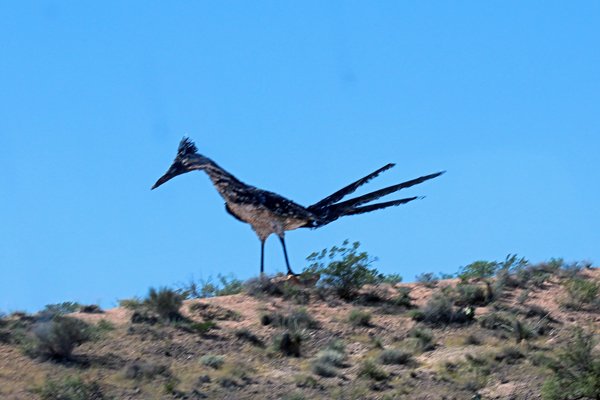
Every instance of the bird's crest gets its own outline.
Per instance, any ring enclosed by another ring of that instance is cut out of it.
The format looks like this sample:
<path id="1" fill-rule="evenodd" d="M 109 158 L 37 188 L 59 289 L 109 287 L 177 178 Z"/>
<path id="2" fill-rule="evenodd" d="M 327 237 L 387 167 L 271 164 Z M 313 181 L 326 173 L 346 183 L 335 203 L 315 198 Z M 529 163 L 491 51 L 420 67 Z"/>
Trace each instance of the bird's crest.
<path id="1" fill-rule="evenodd" d="M 196 154 L 198 150 L 195 144 L 186 135 L 181 141 L 179 145 L 178 152 L 178 157 L 184 157 L 189 155 Z"/>

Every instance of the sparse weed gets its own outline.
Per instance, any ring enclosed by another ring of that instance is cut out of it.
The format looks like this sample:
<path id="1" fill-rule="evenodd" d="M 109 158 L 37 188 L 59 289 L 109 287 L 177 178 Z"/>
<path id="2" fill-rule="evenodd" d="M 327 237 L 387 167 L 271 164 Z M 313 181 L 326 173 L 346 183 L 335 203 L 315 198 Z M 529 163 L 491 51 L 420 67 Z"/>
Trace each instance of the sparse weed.
<path id="1" fill-rule="evenodd" d="M 203 322 L 197 322 L 189 324 L 189 328 L 193 331 L 201 334 L 205 334 L 216 328 L 217 328 L 217 324 L 211 320 L 207 320 Z"/>
<path id="2" fill-rule="evenodd" d="M 118 300 L 118 302 L 119 306 L 131 309 L 138 309 L 142 307 L 143 307 L 143 301 L 138 297 L 131 297 L 133 298 Z"/>
<path id="3" fill-rule="evenodd" d="M 80 304 L 76 302 L 62 302 L 64 303 L 52 304 L 46 305 L 44 310 L 41 312 L 46 312 L 52 315 L 63 315 L 76 312 L 80 309 Z"/>
<path id="4" fill-rule="evenodd" d="M 316 374 L 325 377 L 332 377 L 337 375 L 337 368 L 343 367 L 343 362 L 345 358 L 345 354 L 331 349 L 327 349 L 319 352 L 316 357 L 311 364 L 311 370 Z"/>

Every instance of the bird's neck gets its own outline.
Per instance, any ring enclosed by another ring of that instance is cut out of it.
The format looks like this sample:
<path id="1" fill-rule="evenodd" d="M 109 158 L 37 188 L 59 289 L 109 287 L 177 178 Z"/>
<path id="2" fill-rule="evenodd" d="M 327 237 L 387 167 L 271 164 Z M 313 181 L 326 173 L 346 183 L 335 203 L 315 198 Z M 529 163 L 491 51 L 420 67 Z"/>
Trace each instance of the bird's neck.
<path id="1" fill-rule="evenodd" d="M 245 185 L 231 174 L 222 168 L 213 161 L 203 156 L 201 161 L 192 163 L 192 168 L 205 171 L 215 187 L 225 200 L 227 201 L 230 193 L 237 187 Z"/>

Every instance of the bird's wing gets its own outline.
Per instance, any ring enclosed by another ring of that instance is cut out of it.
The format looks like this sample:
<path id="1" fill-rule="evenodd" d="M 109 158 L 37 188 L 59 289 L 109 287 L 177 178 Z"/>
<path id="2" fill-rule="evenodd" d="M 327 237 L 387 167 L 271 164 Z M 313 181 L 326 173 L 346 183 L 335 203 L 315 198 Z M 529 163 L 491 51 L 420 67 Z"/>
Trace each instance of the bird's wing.
<path id="1" fill-rule="evenodd" d="M 316 215 L 302 206 L 284 197 L 272 192 L 257 189 L 258 192 L 256 198 L 260 204 L 262 206 L 279 217 L 290 218 L 309 221 L 314 221 L 319 219 Z"/>

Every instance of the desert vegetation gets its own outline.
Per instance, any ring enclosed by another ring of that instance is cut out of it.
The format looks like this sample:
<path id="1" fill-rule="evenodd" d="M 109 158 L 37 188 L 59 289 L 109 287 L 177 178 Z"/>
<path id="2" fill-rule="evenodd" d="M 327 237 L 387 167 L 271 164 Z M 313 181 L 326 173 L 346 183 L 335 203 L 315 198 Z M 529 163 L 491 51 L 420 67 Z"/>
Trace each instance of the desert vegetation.
<path id="1" fill-rule="evenodd" d="M 102 311 L 97 305 L 82 305 L 70 302 L 49 305 L 34 315 L 21 312 L 0 315 L 0 397 L 20 399 L 108 399 L 229 398 L 304 399 L 321 398 L 344 399 L 524 399 L 535 398 L 554 399 L 599 398 L 600 378 L 596 340 L 600 272 L 590 262 L 568 263 L 559 258 L 535 264 L 511 254 L 501 261 L 477 261 L 459 268 L 455 274 L 421 273 L 414 283 L 403 283 L 399 274 L 382 274 L 373 267 L 377 259 L 359 251 L 359 244 L 347 242 L 312 254 L 299 282 L 292 281 L 283 276 L 261 276 L 243 282 L 231 275 L 148 290 L 146 297 L 120 300 L 117 308 Z M 302 278 L 314 283 L 304 285 Z"/>

